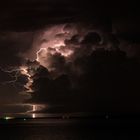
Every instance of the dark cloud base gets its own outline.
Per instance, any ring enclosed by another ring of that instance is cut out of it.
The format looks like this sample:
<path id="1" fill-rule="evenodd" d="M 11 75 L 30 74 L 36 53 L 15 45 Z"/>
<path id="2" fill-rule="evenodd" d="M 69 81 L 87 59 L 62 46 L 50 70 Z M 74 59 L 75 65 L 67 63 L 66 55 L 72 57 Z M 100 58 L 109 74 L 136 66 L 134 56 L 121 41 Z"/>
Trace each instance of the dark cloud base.
<path id="1" fill-rule="evenodd" d="M 59 77 L 54 80 L 52 80 L 46 77 L 37 78 L 34 83 L 33 88 L 37 88 L 37 90 L 34 94 L 31 102 L 40 103 L 47 103 L 53 106 L 60 106 L 54 110 L 50 110 L 50 111 L 63 112 L 75 111 L 100 112 L 139 112 L 139 105 L 140 107 L 139 101 L 140 97 L 139 92 L 140 91 L 139 87 L 139 83 L 138 81 L 140 77 L 140 64 L 137 60 L 127 57 L 125 53 L 121 51 L 107 51 L 103 49 L 95 50 L 89 57 L 84 58 L 84 60 L 79 59 L 79 63 L 85 68 L 85 72 L 83 75 L 72 78 L 72 75 L 63 75 Z M 44 68 L 42 71 L 46 71 Z"/>

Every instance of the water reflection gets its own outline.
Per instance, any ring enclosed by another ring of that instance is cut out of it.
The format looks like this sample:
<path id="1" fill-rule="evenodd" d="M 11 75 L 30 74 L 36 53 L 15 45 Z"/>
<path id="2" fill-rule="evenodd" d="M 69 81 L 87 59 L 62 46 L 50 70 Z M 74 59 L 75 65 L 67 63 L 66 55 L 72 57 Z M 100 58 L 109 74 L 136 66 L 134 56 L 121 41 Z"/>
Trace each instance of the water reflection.
<path id="1" fill-rule="evenodd" d="M 36 118 L 36 114 L 34 112 L 32 115 L 32 118 Z"/>

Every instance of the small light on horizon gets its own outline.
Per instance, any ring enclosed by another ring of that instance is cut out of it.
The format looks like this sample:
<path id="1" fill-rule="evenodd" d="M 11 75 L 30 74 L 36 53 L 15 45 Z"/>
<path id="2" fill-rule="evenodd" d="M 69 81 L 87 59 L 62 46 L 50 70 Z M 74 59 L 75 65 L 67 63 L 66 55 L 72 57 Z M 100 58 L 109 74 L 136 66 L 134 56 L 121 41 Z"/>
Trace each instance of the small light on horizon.
<path id="1" fill-rule="evenodd" d="M 15 119 L 13 117 L 9 117 L 7 116 L 3 118 L 6 120 Z"/>

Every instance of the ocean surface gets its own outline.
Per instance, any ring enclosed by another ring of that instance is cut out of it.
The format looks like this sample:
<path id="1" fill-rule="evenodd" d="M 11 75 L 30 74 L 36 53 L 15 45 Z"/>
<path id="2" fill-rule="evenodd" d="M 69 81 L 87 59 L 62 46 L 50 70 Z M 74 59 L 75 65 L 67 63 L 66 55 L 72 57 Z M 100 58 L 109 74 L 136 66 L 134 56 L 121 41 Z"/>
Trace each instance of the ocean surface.
<path id="1" fill-rule="evenodd" d="M 0 119 L 0 140 L 126 140 L 130 139 L 133 140 L 140 139 L 140 115 L 125 114 L 121 115 L 118 113 L 114 115 L 108 113 L 98 114 L 86 112 L 81 112 L 59 113 L 42 113 L 43 109 L 47 107 L 43 105 L 21 104 L 23 105 L 6 105 L 0 106 L 0 112 L 1 110 Z"/>
<path id="2" fill-rule="evenodd" d="M 106 119 L 81 118 L 52 118 L 28 119 L 24 120 L 22 118 L 18 119 L 0 120 L 0 139 L 5 140 L 126 140 L 130 139 L 133 140 L 140 139 L 140 122 L 135 120 L 120 121 L 119 119 L 114 120 Z"/>

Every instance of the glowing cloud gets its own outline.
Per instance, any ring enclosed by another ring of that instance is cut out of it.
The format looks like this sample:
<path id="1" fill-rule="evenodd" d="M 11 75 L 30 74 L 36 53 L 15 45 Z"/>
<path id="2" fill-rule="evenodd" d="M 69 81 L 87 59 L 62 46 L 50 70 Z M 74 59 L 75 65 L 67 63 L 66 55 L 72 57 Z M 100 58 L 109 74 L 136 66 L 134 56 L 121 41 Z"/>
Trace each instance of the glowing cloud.
<path id="1" fill-rule="evenodd" d="M 74 30 L 72 31 L 64 30 L 64 25 L 59 25 L 61 26 L 57 26 L 50 28 L 50 29 L 43 32 L 41 36 L 40 35 L 38 39 L 38 43 L 36 43 L 37 51 L 36 56 L 37 54 L 36 62 L 37 60 L 40 64 L 41 65 L 45 67 L 50 71 L 54 69 L 55 68 L 51 68 L 52 63 L 52 59 L 56 59 L 53 57 L 59 56 L 57 55 L 64 57 L 65 60 L 69 59 L 72 55 L 73 55 L 74 51 L 72 47 L 68 46 L 65 44 L 65 40 L 70 39 L 76 32 L 77 34 L 76 29 L 74 32 Z"/>
<path id="2" fill-rule="evenodd" d="M 64 25 L 55 25 L 37 32 L 35 38 L 33 39 L 33 43 L 32 47 L 26 54 L 22 54 L 22 56 L 25 60 L 24 64 L 20 66 L 9 71 L 4 71 L 6 72 L 10 74 L 11 74 L 15 73 L 14 78 L 14 80 L 8 82 L 13 84 L 16 80 L 17 82 L 18 77 L 22 75 L 26 77 L 28 82 L 24 85 L 24 89 L 25 88 L 27 93 L 31 93 L 35 91 L 31 88 L 34 82 L 34 76 L 36 73 L 39 66 L 45 67 L 52 75 L 56 75 L 52 78 L 62 75 L 60 74 L 65 74 L 67 70 L 67 68 L 69 68 L 68 72 L 69 71 L 73 69 L 75 70 L 79 68 L 72 63 L 78 58 L 80 58 L 86 55 L 86 56 L 91 54 L 91 53 L 94 49 L 95 45 L 99 45 L 100 40 L 100 36 L 96 33 L 95 32 L 88 34 L 92 31 L 91 28 L 87 29 L 88 28 L 79 28 L 78 25 L 71 24 L 70 26 L 66 24 L 62 24 Z M 24 58 L 28 58 L 28 60 L 27 60 Z M 92 40 L 92 43 L 89 42 Z"/>
<path id="3" fill-rule="evenodd" d="M 29 93 L 33 92 L 33 91 L 31 87 L 33 83 L 32 75 L 30 74 L 29 69 L 27 66 L 21 66 L 20 69 L 21 74 L 27 76 L 28 80 L 28 82 L 23 86 L 28 90 L 25 92 L 31 92 Z"/>

